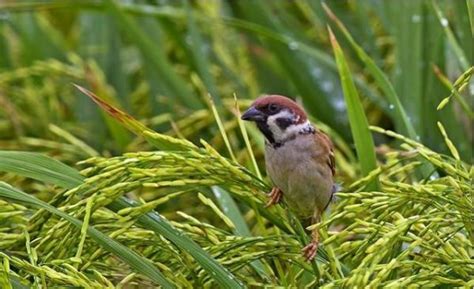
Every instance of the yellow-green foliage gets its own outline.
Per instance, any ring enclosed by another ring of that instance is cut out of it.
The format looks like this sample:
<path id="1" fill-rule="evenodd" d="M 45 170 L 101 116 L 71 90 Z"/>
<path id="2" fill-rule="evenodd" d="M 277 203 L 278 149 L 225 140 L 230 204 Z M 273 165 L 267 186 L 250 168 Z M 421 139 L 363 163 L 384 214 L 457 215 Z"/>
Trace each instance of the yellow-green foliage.
<path id="1" fill-rule="evenodd" d="M 0 288 L 270 288 L 474 288 L 473 106 L 473 1 L 418 0 L 394 1 L 259 1 L 159 1 L 121 0 L 55 1 L 9 1 L 0 3 Z M 266 195 L 271 187 L 263 169 L 263 139 L 255 127 L 240 122 L 238 109 L 246 108 L 261 93 L 287 94 L 302 102 L 312 122 L 331 137 L 335 145 L 337 180 L 342 186 L 320 224 L 321 244 L 315 261 L 308 263 L 301 257 L 301 248 L 309 241 L 308 232 L 284 204 L 265 209 Z"/>
<path id="2" fill-rule="evenodd" d="M 398 287 L 413 286 L 428 287 L 442 285 L 471 287 L 474 272 L 473 251 L 473 229 L 474 207 L 472 201 L 472 167 L 453 158 L 440 155 L 415 142 L 389 131 L 373 129 L 400 139 L 404 142 L 402 151 L 385 152 L 385 162 L 368 176 L 348 186 L 336 195 L 338 200 L 320 226 L 324 237 L 322 245 L 328 256 L 318 262 L 319 279 L 315 279 L 313 269 L 301 258 L 299 237 L 294 232 L 291 218 L 280 208 L 269 209 L 267 216 L 257 216 L 264 203 L 263 193 L 269 188 L 243 168 L 223 158 L 210 148 L 193 151 L 164 151 L 133 153 L 111 158 L 95 157 L 81 163 L 87 167 L 81 172 L 86 177 L 84 184 L 69 190 L 57 190 L 53 202 L 57 208 L 108 235 L 151 261 L 177 286 L 198 287 L 213 284 L 212 276 L 198 265 L 191 256 L 145 226 L 136 223 L 139 217 L 169 202 L 194 199 L 190 204 L 181 203 L 176 212 L 168 212 L 171 224 L 198 243 L 245 284 L 254 286 L 275 285 L 301 286 L 318 284 L 328 288 L 371 286 Z M 86 236 L 86 231 L 81 230 L 43 210 L 30 215 L 31 209 L 11 203 L 2 203 L 2 240 L 0 248 L 4 262 L 15 269 L 7 274 L 23 280 L 28 276 L 36 276 L 29 281 L 37 284 L 106 287 L 130 285 L 152 286 L 149 280 L 138 274 Z M 257 211 L 248 211 L 247 220 L 255 236 L 238 236 L 233 233 L 234 225 L 211 199 L 205 196 L 208 186 L 220 186 L 248 206 L 258 207 Z M 414 180 L 414 172 L 421 163 L 416 156 L 421 156 L 439 169 L 441 176 L 434 173 L 431 178 L 421 181 Z M 145 197 L 136 206 L 115 211 L 106 207 L 123 195 L 130 197 Z M 215 216 L 212 224 L 190 215 L 189 206 L 211 207 L 206 216 Z M 365 187 L 377 175 L 381 181 L 381 191 L 366 191 Z M 262 276 L 252 264 L 258 260 L 264 268 Z"/>

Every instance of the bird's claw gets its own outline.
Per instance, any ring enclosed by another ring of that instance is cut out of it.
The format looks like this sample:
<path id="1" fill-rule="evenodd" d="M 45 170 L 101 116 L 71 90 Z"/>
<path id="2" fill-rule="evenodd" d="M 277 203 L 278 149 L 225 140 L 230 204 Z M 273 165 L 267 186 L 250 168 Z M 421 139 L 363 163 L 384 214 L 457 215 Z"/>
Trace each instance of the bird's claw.
<path id="1" fill-rule="evenodd" d="M 311 262 L 315 257 L 316 256 L 319 245 L 319 243 L 315 241 L 313 241 L 310 243 L 302 249 L 303 255 L 305 257 L 306 261 Z"/>
<path id="2" fill-rule="evenodd" d="M 282 192 L 279 188 L 275 187 L 273 187 L 269 195 L 270 199 L 269 200 L 265 206 L 267 208 L 271 206 L 280 202 L 282 197 Z"/>

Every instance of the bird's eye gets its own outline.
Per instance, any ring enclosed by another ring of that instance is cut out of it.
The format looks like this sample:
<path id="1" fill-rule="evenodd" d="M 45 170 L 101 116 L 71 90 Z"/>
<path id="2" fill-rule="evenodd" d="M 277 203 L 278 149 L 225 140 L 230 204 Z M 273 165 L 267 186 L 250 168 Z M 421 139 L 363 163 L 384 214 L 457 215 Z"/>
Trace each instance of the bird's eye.
<path id="1" fill-rule="evenodd" d="M 277 105 L 273 103 L 271 104 L 269 104 L 268 109 L 269 112 L 274 113 L 278 111 L 278 105 Z"/>

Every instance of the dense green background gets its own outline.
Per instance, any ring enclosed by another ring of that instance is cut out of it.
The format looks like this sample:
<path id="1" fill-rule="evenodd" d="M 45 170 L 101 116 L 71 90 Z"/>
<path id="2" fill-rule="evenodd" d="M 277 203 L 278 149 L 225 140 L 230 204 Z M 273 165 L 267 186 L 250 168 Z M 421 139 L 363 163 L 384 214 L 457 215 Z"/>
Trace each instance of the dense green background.
<path id="1" fill-rule="evenodd" d="M 5 142 L 21 136 L 49 139 L 56 138 L 47 126 L 52 123 L 73 133 L 101 152 L 105 150 L 115 154 L 125 151 L 132 140 L 127 134 L 102 118 L 94 104 L 74 91 L 71 82 L 78 82 L 110 99 L 138 118 L 148 120 L 161 131 L 171 130 L 169 119 L 177 123 L 173 132 L 195 140 L 199 137 L 211 138 L 216 132 L 215 123 L 198 110 L 207 108 L 207 93 L 211 94 L 219 108 L 232 101 L 234 92 L 241 99 L 253 99 L 262 93 L 277 93 L 301 99 L 312 116 L 329 126 L 347 142 L 351 140 L 347 114 L 326 28 L 330 22 L 319 1 L 178 1 L 127 1 L 122 2 L 104 1 L 20 1 L 2 4 L 0 50 L 0 77 L 2 101 L 0 136 Z M 436 105 L 451 92 L 438 79 L 433 69 L 434 64 L 453 81 L 473 63 L 473 44 L 466 1 L 417 1 L 329 1 L 328 5 L 349 30 L 355 40 L 389 77 L 421 141 L 438 151 L 448 152 L 435 123 L 442 120 L 464 160 L 472 160 L 472 133 L 470 121 L 456 104 L 436 112 Z M 364 103 L 370 124 L 391 128 L 400 125 L 393 112 L 394 107 L 336 28 L 335 30 L 351 60 L 351 67 Z M 465 102 L 472 103 L 472 89 Z M 435 5 L 443 15 L 438 19 Z"/>

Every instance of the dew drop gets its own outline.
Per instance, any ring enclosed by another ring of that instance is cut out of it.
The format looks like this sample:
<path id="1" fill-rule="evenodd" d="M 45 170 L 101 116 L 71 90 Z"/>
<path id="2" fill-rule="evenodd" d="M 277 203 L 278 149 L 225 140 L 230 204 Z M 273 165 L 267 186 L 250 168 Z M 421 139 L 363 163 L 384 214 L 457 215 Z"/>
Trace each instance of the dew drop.
<path id="1" fill-rule="evenodd" d="M 394 109 L 394 105 L 392 104 L 390 104 L 389 107 L 390 110 L 393 110 Z"/>
<path id="2" fill-rule="evenodd" d="M 10 18 L 10 14 L 7 12 L 2 12 L 4 11 L 0 12 L 0 21 L 6 21 Z"/>
<path id="3" fill-rule="evenodd" d="M 322 89 L 326 92 L 331 92 L 334 88 L 334 86 L 332 82 L 328 81 L 324 81 L 322 84 Z"/>
<path id="4" fill-rule="evenodd" d="M 435 172 L 430 176 L 430 180 L 434 180 L 439 179 L 440 176 L 439 176 L 438 172 Z"/>
<path id="5" fill-rule="evenodd" d="M 186 45 L 187 44 L 190 46 L 194 45 L 193 44 L 192 37 L 189 35 L 188 34 L 185 38 Z"/>
<path id="6" fill-rule="evenodd" d="M 337 98 L 334 102 L 334 104 L 335 108 L 339 110 L 340 111 L 344 111 L 346 109 L 346 105 L 344 100 L 341 98 Z"/>
<path id="7" fill-rule="evenodd" d="M 313 77 L 318 78 L 322 76 L 322 70 L 318 67 L 313 67 L 310 72 L 312 76 L 315 76 Z"/>
<path id="8" fill-rule="evenodd" d="M 441 18 L 440 21 L 442 26 L 444 27 L 448 27 L 449 22 L 448 21 L 446 18 Z"/>
<path id="9" fill-rule="evenodd" d="M 296 42 L 293 41 L 289 43 L 288 46 L 290 50 L 297 50 L 299 48 L 299 44 Z"/>
<path id="10" fill-rule="evenodd" d="M 419 23 L 421 20 L 421 16 L 417 14 L 413 14 L 415 15 L 412 15 L 411 19 L 413 23 Z"/>

